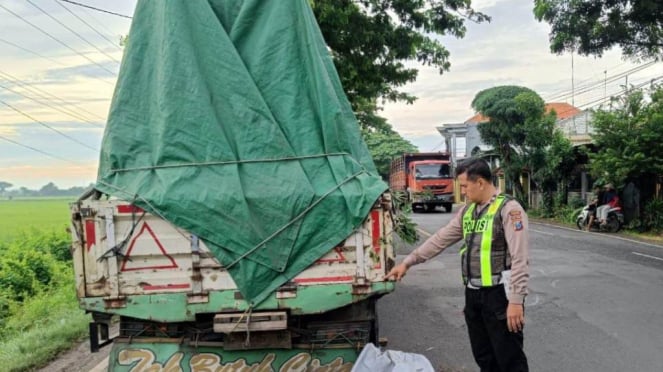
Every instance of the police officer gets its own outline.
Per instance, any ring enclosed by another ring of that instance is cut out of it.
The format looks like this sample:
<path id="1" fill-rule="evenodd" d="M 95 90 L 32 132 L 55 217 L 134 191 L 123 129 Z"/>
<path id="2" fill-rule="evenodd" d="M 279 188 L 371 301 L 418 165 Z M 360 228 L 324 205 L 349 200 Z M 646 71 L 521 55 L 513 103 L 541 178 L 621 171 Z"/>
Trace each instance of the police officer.
<path id="1" fill-rule="evenodd" d="M 457 165 L 456 176 L 462 192 L 468 202 L 447 225 L 439 230 L 424 243 L 407 256 L 403 262 L 396 266 L 388 273 L 387 278 L 400 281 L 411 266 L 427 261 L 458 241 L 463 240 L 464 245 L 460 252 L 463 280 L 465 287 L 465 306 L 464 313 L 474 357 L 482 372 L 493 371 L 509 372 L 514 371 L 528 371 L 527 359 L 523 350 L 524 304 L 529 277 L 528 262 L 528 218 L 521 205 L 509 196 L 500 193 L 492 183 L 491 171 L 487 163 L 480 159 L 469 159 Z"/>

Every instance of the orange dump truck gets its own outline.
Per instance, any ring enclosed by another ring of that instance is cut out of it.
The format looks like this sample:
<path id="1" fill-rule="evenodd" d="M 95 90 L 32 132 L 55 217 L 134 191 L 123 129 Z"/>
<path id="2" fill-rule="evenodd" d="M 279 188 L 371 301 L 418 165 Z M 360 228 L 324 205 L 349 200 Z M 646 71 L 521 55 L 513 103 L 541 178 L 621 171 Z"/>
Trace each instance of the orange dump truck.
<path id="1" fill-rule="evenodd" d="M 438 206 L 443 206 L 446 212 L 451 212 L 454 200 L 454 187 L 452 165 L 449 152 L 430 152 L 426 153 L 406 153 L 391 162 L 390 179 L 390 190 L 405 193 L 413 211 L 422 209 L 426 211 L 434 210 Z"/>

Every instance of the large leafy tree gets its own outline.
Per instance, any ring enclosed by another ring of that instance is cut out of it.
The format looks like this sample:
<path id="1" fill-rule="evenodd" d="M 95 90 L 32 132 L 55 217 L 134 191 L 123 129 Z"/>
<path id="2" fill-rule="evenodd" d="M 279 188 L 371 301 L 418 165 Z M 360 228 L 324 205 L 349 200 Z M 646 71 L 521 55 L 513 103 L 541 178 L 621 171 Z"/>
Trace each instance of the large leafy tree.
<path id="1" fill-rule="evenodd" d="M 400 156 L 404 153 L 410 153 L 418 151 L 416 147 L 395 132 L 364 131 L 364 137 L 377 168 L 379 174 L 386 180 L 388 180 L 391 161 L 395 158 Z"/>
<path id="2" fill-rule="evenodd" d="M 442 73 L 450 68 L 449 51 L 436 39 L 435 35 L 451 35 L 461 38 L 466 33 L 465 21 L 483 22 L 490 20 L 487 16 L 471 9 L 471 0 L 309 0 L 326 42 L 330 49 L 344 88 L 363 128 L 389 132 L 390 125 L 376 118 L 382 101 L 401 101 L 412 102 L 416 97 L 399 90 L 405 84 L 417 80 L 417 70 L 415 66 L 404 64 L 410 61 L 435 67 Z"/>
<path id="3" fill-rule="evenodd" d="M 534 15 L 540 21 L 546 21 L 552 26 L 550 34 L 551 50 L 556 53 L 567 51 L 576 51 L 581 54 L 601 56 L 603 52 L 615 46 L 620 46 L 625 55 L 634 58 L 653 58 L 660 59 L 663 55 L 663 1 L 659 0 L 535 0 Z"/>
<path id="4" fill-rule="evenodd" d="M 663 154 L 660 150 L 663 142 L 663 88 L 659 86 L 654 89 L 647 100 L 647 93 L 641 90 L 636 90 L 614 102 L 612 107 L 596 110 L 592 124 L 596 132 L 591 136 L 598 149 L 596 153 L 590 154 L 591 166 L 591 171 L 594 176 L 603 178 L 617 185 L 623 183 L 626 178 L 650 174 L 658 175 L 663 174 Z"/>
<path id="5" fill-rule="evenodd" d="M 478 129 L 484 143 L 492 146 L 501 159 L 500 164 L 506 179 L 510 181 L 513 186 L 517 198 L 524 201 L 524 192 L 520 177 L 524 169 L 537 169 L 545 165 L 545 150 L 552 143 L 555 119 L 555 112 L 546 114 L 544 101 L 537 93 L 525 87 L 513 86 L 499 86 L 480 91 L 472 101 L 472 106 L 476 111 L 489 118 L 489 121 L 479 124 Z"/>

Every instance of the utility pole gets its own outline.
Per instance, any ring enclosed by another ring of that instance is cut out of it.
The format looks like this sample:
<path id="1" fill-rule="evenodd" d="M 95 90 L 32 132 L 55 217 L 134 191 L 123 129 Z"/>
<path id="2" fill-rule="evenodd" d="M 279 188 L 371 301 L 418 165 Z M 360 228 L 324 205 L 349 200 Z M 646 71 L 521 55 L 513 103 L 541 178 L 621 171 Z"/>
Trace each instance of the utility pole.
<path id="1" fill-rule="evenodd" d="M 574 52 L 572 51 L 571 59 L 572 75 L 572 106 L 575 107 L 574 94 L 575 91 L 574 86 Z"/>
<path id="2" fill-rule="evenodd" d="M 608 69 L 604 70 L 604 100 L 607 99 L 607 70 Z"/>
<path id="3" fill-rule="evenodd" d="M 625 78 L 625 92 L 627 95 L 629 90 L 628 83 L 628 75 L 626 75 Z"/>

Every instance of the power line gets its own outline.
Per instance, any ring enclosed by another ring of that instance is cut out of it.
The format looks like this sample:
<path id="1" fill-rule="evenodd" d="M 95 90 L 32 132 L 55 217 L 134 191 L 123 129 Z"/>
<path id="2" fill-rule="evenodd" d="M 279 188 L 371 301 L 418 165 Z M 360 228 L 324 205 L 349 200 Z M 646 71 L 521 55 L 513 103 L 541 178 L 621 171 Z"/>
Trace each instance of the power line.
<path id="1" fill-rule="evenodd" d="M 71 67 L 53 58 L 46 56 L 40 54 L 29 49 L 23 47 L 11 42 L 4 39 L 0 38 L 0 42 L 2 42 L 32 54 L 41 58 L 46 59 L 59 65 L 65 67 Z M 103 79 L 99 77 L 92 75 L 91 78 L 98 80 L 106 84 L 110 85 L 114 85 L 114 84 Z"/>
<path id="2" fill-rule="evenodd" d="M 108 38 L 94 27 L 87 22 L 59 1 L 55 0 L 55 3 L 59 5 L 76 18 L 87 26 L 93 31 L 103 38 L 111 44 L 117 49 L 121 51 L 123 50 L 121 47 L 114 42 Z"/>
<path id="3" fill-rule="evenodd" d="M 0 38 L 0 42 L 2 42 L 24 51 L 32 54 L 42 58 L 50 60 L 50 61 L 62 66 L 67 67 L 69 67 L 67 65 L 53 58 L 39 54 L 39 53 L 33 51 L 11 42 L 4 39 Z"/>
<path id="4" fill-rule="evenodd" d="M 7 73 L 0 70 L 0 77 L 14 84 L 31 91 L 31 93 L 36 94 L 42 98 L 49 99 L 43 96 L 48 96 L 53 98 L 67 106 L 74 106 L 87 113 L 98 118 L 99 119 L 105 121 L 106 119 L 99 116 L 79 106 L 72 102 L 69 102 L 42 89 L 39 88 L 19 79 L 12 75 Z"/>
<path id="5" fill-rule="evenodd" d="M 606 102 L 608 102 L 616 98 L 623 96 L 627 94 L 627 92 L 620 88 L 620 91 L 613 93 L 606 97 L 602 97 L 579 106 L 577 109 L 583 109 L 583 111 L 600 105 Z M 638 89 L 643 87 L 656 81 L 663 79 L 663 75 L 650 79 L 642 83 L 633 86 L 633 89 Z M 558 117 L 562 115 L 572 111 L 577 108 L 571 108 L 557 113 Z"/>
<path id="6" fill-rule="evenodd" d="M 85 147 L 94 151 L 99 151 L 99 149 L 94 148 L 56 129 L 38 120 L 27 114 L 0 99 L 0 102 L 16 112 L 53 131 L 64 137 Z"/>
<path id="7" fill-rule="evenodd" d="M 77 114 L 73 114 L 56 106 L 46 103 L 40 101 L 31 97 L 25 95 L 13 89 L 7 87 L 1 84 L 0 83 L 0 87 L 13 93 L 38 103 L 49 107 L 57 111 L 81 121 L 98 126 L 100 124 L 89 121 L 85 118 L 80 116 Z"/>
<path id="8" fill-rule="evenodd" d="M 555 97 L 561 95 L 567 95 L 570 91 L 566 88 L 562 88 L 564 89 L 557 90 L 549 94 L 546 95 L 549 97 Z M 579 82 L 580 86 L 585 86 L 583 85 L 592 82 L 595 75 L 590 78 L 585 79 Z M 627 63 L 626 62 L 622 62 L 618 64 L 613 66 L 612 66 L 608 69 L 605 70 L 607 71 L 612 71 L 617 68 L 622 66 Z"/>
<path id="9" fill-rule="evenodd" d="M 639 72 L 654 65 L 657 61 L 651 61 L 641 65 L 637 66 L 625 71 L 612 76 L 612 77 L 599 81 L 590 83 L 576 88 L 575 95 L 579 95 L 585 93 L 598 87 L 603 87 L 604 84 L 618 80 L 625 76 Z M 547 97 L 546 101 L 552 101 L 565 99 L 570 97 L 572 93 L 569 91 L 558 94 Z"/>
<path id="10" fill-rule="evenodd" d="M 38 149 L 18 142 L 10 139 L 1 135 L 0 134 L 0 139 L 2 139 L 6 141 L 14 144 L 34 151 L 53 158 L 71 163 L 77 165 L 82 165 L 78 162 L 77 162 L 51 154 L 47 152 Z"/>
<path id="11" fill-rule="evenodd" d="M 630 92 L 626 91 L 622 92 L 622 93 L 608 97 L 599 99 L 595 101 L 582 105 L 592 107 L 611 100 L 615 98 L 627 95 Z M 633 85 L 633 89 L 637 89 L 641 88 L 658 80 L 659 80 L 663 79 L 663 75 L 654 78 L 646 81 L 637 85 Z"/>
<path id="12" fill-rule="evenodd" d="M 51 19 L 59 24 L 75 35 L 80 39 L 101 53 L 115 62 L 119 64 L 119 61 L 112 56 L 108 54 L 86 39 L 81 35 L 77 32 L 41 8 L 35 4 L 30 0 L 25 0 L 29 3 Z"/>
<path id="13" fill-rule="evenodd" d="M 99 26 L 104 30 L 106 31 L 108 35 L 112 35 L 115 34 L 115 31 L 111 31 L 104 23 L 97 18 L 95 17 L 94 12 L 82 7 L 78 8 L 78 9 L 82 11 L 88 17 L 96 22 L 97 26 Z M 60 1 L 58 0 L 53 0 L 56 1 Z"/>
<path id="14" fill-rule="evenodd" d="M 613 82 L 621 79 L 626 76 L 642 71 L 654 65 L 656 61 L 652 61 L 645 64 L 634 68 L 611 77 L 595 83 L 583 88 L 579 90 L 576 94 L 581 94 L 601 87 L 609 82 Z"/>
<path id="15" fill-rule="evenodd" d="M 434 151 L 440 147 L 444 144 L 445 144 L 445 140 L 442 140 L 442 141 L 431 149 L 430 152 L 433 152 Z"/>
<path id="16" fill-rule="evenodd" d="M 89 61 L 100 68 L 108 72 L 113 75 L 118 75 L 112 71 L 101 65 L 87 56 L 77 51 L 68 45 L 42 29 L 24 18 L 18 14 L 5 7 L 4 5 L 0 4 L 0 8 L 1 8 L 20 19 L 34 28 L 38 30 L 50 38 L 82 57 Z"/>
<path id="17" fill-rule="evenodd" d="M 118 16 L 129 19 L 133 19 L 131 18 L 133 17 L 122 14 L 98 8 L 97 8 L 84 4 L 68 0 L 58 0 L 61 1 L 66 2 L 75 5 L 101 12 Z"/>

